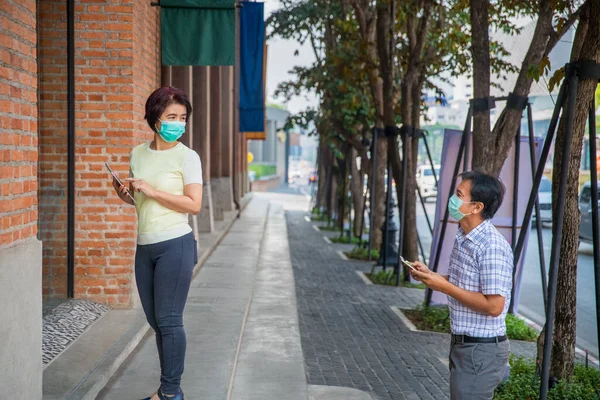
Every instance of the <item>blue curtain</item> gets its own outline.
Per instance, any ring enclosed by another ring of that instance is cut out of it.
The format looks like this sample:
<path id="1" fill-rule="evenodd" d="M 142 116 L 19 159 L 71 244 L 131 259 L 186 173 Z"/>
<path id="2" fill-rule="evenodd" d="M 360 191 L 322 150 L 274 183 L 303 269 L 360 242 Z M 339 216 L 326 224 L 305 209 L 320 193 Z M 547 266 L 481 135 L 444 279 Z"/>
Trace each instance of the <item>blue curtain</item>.
<path id="1" fill-rule="evenodd" d="M 242 2 L 243 6 L 240 10 L 240 95 L 239 114 L 240 132 L 264 132 L 265 106 L 264 79 L 263 71 L 264 63 L 265 24 L 264 17 L 264 3 L 252 2 Z"/>

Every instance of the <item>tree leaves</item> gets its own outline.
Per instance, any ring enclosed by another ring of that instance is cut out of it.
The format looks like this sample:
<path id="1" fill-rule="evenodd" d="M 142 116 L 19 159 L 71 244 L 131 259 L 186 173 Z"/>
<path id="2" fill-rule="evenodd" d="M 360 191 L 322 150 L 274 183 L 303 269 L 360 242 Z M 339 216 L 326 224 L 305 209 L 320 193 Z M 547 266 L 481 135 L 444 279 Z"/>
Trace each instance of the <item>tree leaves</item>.
<path id="1" fill-rule="evenodd" d="M 561 68 L 556 70 L 552 77 L 550 79 L 548 83 L 548 87 L 551 94 L 554 90 L 561 82 L 564 79 L 566 70 L 564 66 Z"/>

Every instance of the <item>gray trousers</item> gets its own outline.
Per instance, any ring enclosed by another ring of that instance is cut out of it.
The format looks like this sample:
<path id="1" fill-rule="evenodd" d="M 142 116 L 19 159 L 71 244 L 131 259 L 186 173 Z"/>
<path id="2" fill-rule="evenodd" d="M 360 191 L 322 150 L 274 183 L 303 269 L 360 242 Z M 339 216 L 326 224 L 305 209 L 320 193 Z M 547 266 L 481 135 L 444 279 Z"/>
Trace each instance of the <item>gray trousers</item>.
<path id="1" fill-rule="evenodd" d="M 449 360 L 450 374 L 450 391 L 452 400 L 489 400 L 493 398 L 495 388 L 500 384 L 503 378 L 510 351 L 509 339 L 498 343 L 451 343 Z"/>

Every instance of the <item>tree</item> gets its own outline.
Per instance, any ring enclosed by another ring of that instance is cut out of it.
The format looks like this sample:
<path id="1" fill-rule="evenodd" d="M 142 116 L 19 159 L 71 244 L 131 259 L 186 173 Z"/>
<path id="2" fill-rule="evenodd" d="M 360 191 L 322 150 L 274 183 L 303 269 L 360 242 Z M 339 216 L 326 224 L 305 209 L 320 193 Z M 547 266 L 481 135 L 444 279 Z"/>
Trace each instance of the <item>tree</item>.
<path id="1" fill-rule="evenodd" d="M 527 52 L 518 73 L 518 77 L 512 91 L 518 97 L 528 97 L 534 79 L 538 79 L 549 65 L 548 55 L 563 35 L 568 31 L 579 16 L 580 9 L 570 10 L 571 1 L 561 0 L 541 0 L 534 2 L 526 0 L 496 1 L 492 3 L 488 0 L 470 0 L 470 9 L 472 36 L 473 79 L 474 99 L 484 99 L 489 97 L 491 84 L 490 71 L 498 73 L 503 70 L 517 71 L 514 66 L 503 64 L 501 58 L 490 58 L 491 50 L 495 48 L 501 55 L 507 52 L 496 44 L 490 45 L 489 33 L 490 27 L 514 33 L 518 31 L 509 19 L 517 14 L 537 16 L 536 27 Z M 501 113 L 491 132 L 489 109 L 475 110 L 473 116 L 473 167 L 498 176 L 511 148 L 521 122 L 522 109 L 506 107 Z M 556 26 L 552 25 L 554 20 L 558 21 Z M 491 16 L 488 10 L 492 10 Z"/>
<path id="2" fill-rule="evenodd" d="M 310 41 L 316 60 L 313 65 L 306 67 L 294 67 L 293 72 L 297 78 L 279 85 L 276 94 L 288 98 L 305 90 L 312 90 L 320 97 L 321 103 L 318 110 L 306 110 L 291 117 L 288 123 L 306 127 L 313 122 L 320 137 L 319 179 L 318 204 L 338 204 L 338 192 L 331 186 L 336 186 L 339 180 L 347 178 L 338 174 L 331 174 L 332 168 L 337 172 L 341 170 L 336 166 L 345 165 L 341 158 L 346 158 L 350 144 L 363 159 L 361 175 L 369 166 L 367 150 L 361 139 L 373 123 L 374 116 L 368 92 L 367 76 L 362 66 L 364 62 L 356 22 L 346 17 L 346 10 L 336 2 L 318 2 L 314 0 L 295 1 L 284 1 L 284 7 L 273 14 L 269 19 L 270 35 L 296 39 L 300 42 Z M 362 179 L 353 179 L 353 191 L 362 194 Z M 355 208 L 362 203 L 360 196 L 354 196 Z M 357 212 L 358 221 L 354 225 L 360 224 L 361 213 Z M 343 223 L 343 216 L 340 216 L 339 224 Z M 336 199 L 324 199 L 329 195 Z"/>
<path id="3" fill-rule="evenodd" d="M 562 116 L 556 136 L 552 191 L 553 215 L 557 214 L 559 182 L 563 168 L 568 168 L 568 177 L 565 204 L 557 287 L 556 315 L 553 336 L 550 375 L 560 379 L 570 377 L 574 370 L 576 327 L 576 295 L 578 248 L 578 236 L 580 217 L 578 206 L 579 172 L 581 161 L 581 150 L 589 112 L 598 83 L 596 79 L 580 79 L 575 102 L 571 150 L 567 166 L 562 164 L 562 159 L 559 155 L 564 151 L 567 132 L 566 105 L 562 109 Z M 570 61 L 593 60 L 600 63 L 600 0 L 589 0 L 581 10 L 581 16 L 576 32 Z M 559 224 L 553 224 L 553 235 L 555 235 Z M 543 331 L 539 343 L 543 345 Z M 537 354 L 541 361 L 541 351 Z"/>

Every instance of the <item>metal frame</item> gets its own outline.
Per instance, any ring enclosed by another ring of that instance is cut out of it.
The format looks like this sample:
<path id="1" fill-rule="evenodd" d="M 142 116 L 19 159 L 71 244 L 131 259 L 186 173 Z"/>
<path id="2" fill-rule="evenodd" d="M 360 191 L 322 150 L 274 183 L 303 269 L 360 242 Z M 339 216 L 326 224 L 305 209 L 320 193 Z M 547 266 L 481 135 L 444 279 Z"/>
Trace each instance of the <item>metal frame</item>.
<path id="1" fill-rule="evenodd" d="M 75 143 L 76 139 L 75 124 L 75 34 L 74 19 L 75 9 L 74 0 L 67 0 L 67 104 L 68 136 L 67 179 L 67 252 L 67 298 L 74 298 L 74 275 L 75 267 L 74 263 L 75 253 Z"/>
<path id="2" fill-rule="evenodd" d="M 513 201 L 513 217 L 511 231 L 513 252 L 515 253 L 515 265 L 517 265 L 519 260 L 523 244 L 517 240 L 518 206 L 518 189 L 520 170 L 520 150 L 521 132 L 519 127 L 515 140 L 515 155 Z M 463 170 L 468 170 L 468 157 L 469 147 L 468 143 L 471 135 L 471 125 L 473 113 L 473 102 L 471 102 L 462 136 L 457 159 L 455 166 L 453 177 L 457 176 L 462 160 L 463 166 Z M 544 298 L 546 304 L 546 296 L 545 294 L 547 286 L 546 282 L 545 261 L 543 250 L 542 223 L 540 217 L 539 203 L 537 192 L 539 185 L 539 181 L 532 191 L 533 199 L 530 199 L 536 207 L 536 225 L 538 236 L 538 253 L 540 260 Z M 533 149 L 534 139 L 531 105 L 527 102 L 524 107 L 527 109 L 528 123 L 528 132 L 530 148 L 530 155 L 532 166 L 532 174 L 535 174 L 536 161 L 534 147 Z M 439 266 L 439 256 L 441 252 L 447 226 L 449 213 L 446 208 L 438 241 L 435 253 L 435 260 L 432 270 L 437 273 Z M 519 239 L 523 236 L 523 240 L 530 226 L 531 214 L 526 215 L 522 223 Z M 511 293 L 511 302 L 509 306 L 509 312 L 513 313 L 514 305 L 515 284 L 513 285 Z M 426 288 L 426 304 L 428 307 L 431 303 L 432 291 Z M 453 194 L 456 186 L 456 182 L 454 178 L 449 191 L 449 197 Z M 508 101 L 510 96 L 494 98 L 495 101 Z M 513 283 L 516 273 L 516 267 L 513 270 Z"/>

